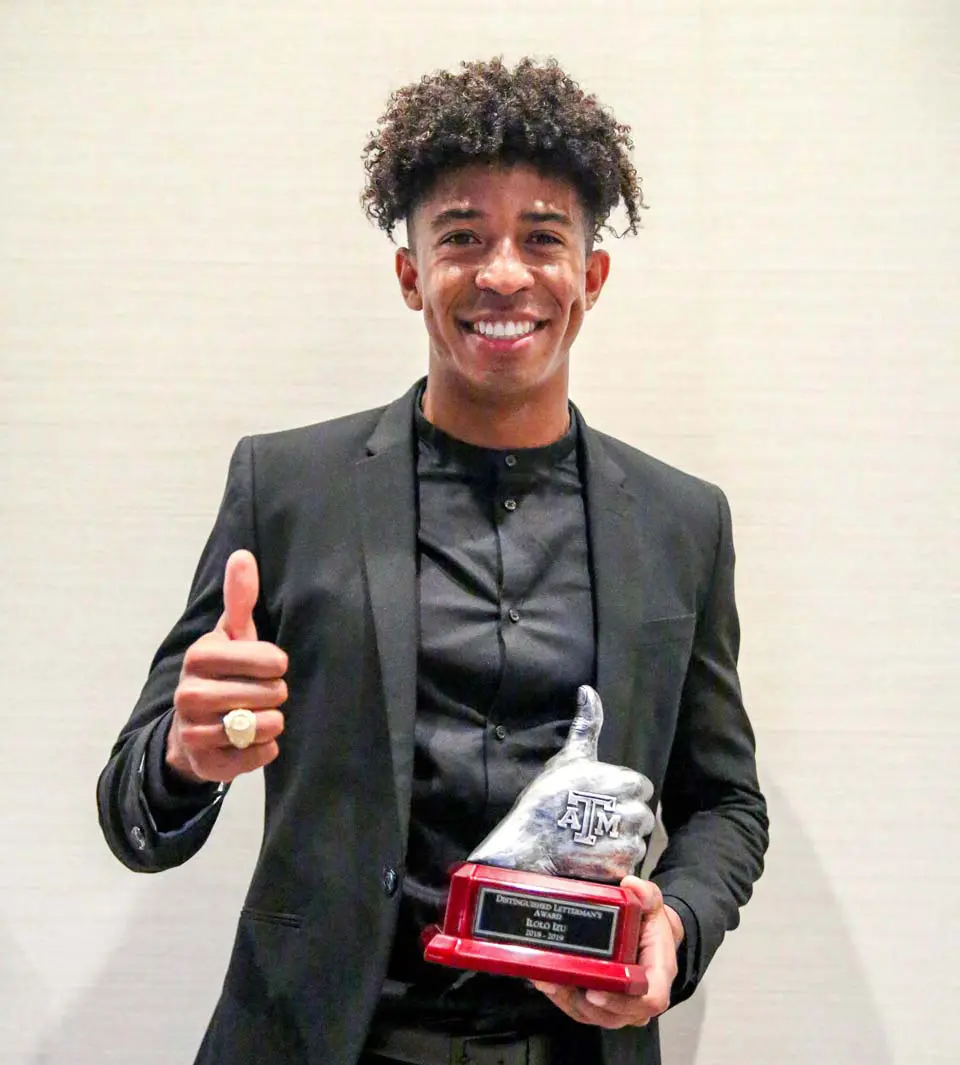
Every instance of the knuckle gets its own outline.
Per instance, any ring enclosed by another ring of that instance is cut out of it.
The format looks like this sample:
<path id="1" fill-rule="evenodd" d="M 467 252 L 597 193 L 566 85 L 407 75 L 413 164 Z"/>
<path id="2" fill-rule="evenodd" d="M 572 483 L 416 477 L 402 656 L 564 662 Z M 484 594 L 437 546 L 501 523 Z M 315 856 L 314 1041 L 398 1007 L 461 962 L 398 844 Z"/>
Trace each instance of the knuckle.
<path id="1" fill-rule="evenodd" d="M 204 730 L 200 727 L 189 722 L 185 722 L 180 725 L 179 732 L 179 738 L 181 745 L 187 752 L 203 750 L 206 745 L 203 741 L 206 739 Z"/>
<path id="2" fill-rule="evenodd" d="M 202 637 L 189 646 L 184 655 L 182 669 L 182 673 L 189 674 L 198 670 L 204 665 L 207 659 L 207 641 L 205 637 Z"/>
<path id="3" fill-rule="evenodd" d="M 173 700 L 175 709 L 180 712 L 188 711 L 196 708 L 198 694 L 196 684 L 186 677 L 180 681 L 175 691 Z"/>
<path id="4" fill-rule="evenodd" d="M 267 682 L 259 682 L 249 688 L 248 702 L 255 704 L 260 711 L 270 711 L 276 708 L 283 700 L 279 682 L 271 681 Z"/>
<path id="5" fill-rule="evenodd" d="M 174 706 L 176 710 L 187 714 L 200 712 L 208 709 L 209 694 L 208 687 L 201 679 L 187 676 L 178 686 L 174 694 Z"/>
<path id="6" fill-rule="evenodd" d="M 276 738 L 283 730 L 284 725 L 283 716 L 279 711 L 272 709 L 263 711 L 258 714 L 258 735 L 264 741 Z"/>

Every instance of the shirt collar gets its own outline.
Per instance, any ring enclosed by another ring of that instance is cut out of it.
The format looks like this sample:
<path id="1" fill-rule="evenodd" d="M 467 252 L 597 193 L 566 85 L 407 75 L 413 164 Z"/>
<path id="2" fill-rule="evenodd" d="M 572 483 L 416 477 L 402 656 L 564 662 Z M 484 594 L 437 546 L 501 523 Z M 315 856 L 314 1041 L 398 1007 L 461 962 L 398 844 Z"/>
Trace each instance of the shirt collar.
<path id="1" fill-rule="evenodd" d="M 468 471 L 487 476 L 491 474 L 511 475 L 527 477 L 547 473 L 560 464 L 575 451 L 578 437 L 577 419 L 571 409 L 568 429 L 558 440 L 540 447 L 496 449 L 478 446 L 458 439 L 431 423 L 423 413 L 421 404 L 423 392 L 422 388 L 415 403 L 415 427 L 419 445 L 443 464 L 451 463 Z"/>

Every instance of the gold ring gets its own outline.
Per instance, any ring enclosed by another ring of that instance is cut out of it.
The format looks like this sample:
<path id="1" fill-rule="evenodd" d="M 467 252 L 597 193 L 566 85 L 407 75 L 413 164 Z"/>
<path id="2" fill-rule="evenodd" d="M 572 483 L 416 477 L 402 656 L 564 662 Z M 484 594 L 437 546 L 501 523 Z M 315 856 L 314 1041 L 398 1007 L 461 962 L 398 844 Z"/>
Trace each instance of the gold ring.
<path id="1" fill-rule="evenodd" d="M 256 715 L 253 711 L 243 708 L 239 708 L 231 711 L 223 717 L 223 726 L 229 742 L 236 748 L 241 750 L 248 747 L 254 742 L 256 734 Z"/>

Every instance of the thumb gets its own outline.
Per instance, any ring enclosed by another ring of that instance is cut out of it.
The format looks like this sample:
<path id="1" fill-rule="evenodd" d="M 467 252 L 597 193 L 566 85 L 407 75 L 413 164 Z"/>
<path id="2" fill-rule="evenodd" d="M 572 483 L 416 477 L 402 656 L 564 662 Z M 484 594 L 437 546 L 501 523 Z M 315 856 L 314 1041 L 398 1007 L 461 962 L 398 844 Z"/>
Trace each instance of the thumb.
<path id="1" fill-rule="evenodd" d="M 255 641 L 258 637 L 252 614 L 259 595 L 259 574 L 255 557 L 248 550 L 236 550 L 230 556 L 226 565 L 223 590 L 224 610 L 218 627 L 232 640 L 246 640 Z"/>
<path id="2" fill-rule="evenodd" d="M 601 700 L 597 692 L 591 687 L 584 685 L 577 689 L 577 712 L 572 723 L 563 749 L 561 753 L 564 759 L 579 758 L 597 760 L 597 745 L 603 721 L 603 712 Z"/>
<path id="3" fill-rule="evenodd" d="M 640 901 L 643 914 L 648 914 L 654 912 L 663 906 L 663 897 L 659 886 L 651 881 L 642 879 L 633 875 L 628 875 L 621 882 L 620 886 L 629 891 Z"/>

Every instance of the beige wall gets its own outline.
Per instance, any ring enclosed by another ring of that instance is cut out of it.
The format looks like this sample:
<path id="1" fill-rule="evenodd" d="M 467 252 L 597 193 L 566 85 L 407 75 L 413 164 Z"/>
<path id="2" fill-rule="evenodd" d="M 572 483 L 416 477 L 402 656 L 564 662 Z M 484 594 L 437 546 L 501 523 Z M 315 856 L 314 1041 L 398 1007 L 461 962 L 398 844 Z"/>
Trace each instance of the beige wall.
<path id="1" fill-rule="evenodd" d="M 952 1063 L 959 1060 L 957 720 L 960 484 L 958 480 L 960 13 L 955 0 L 549 1 L 186 2 L 8 0 L 0 6 L 0 663 L 7 691 L 0 762 L 0 1059 L 13 1065 L 188 1062 L 219 989 L 237 908 L 258 846 L 260 781 L 237 786 L 207 848 L 185 868 L 154 878 L 132 876 L 110 858 L 95 822 L 93 784 L 159 639 L 177 614 L 221 489 L 231 446 L 242 433 L 321 419 L 393 398 L 425 365 L 420 323 L 401 307 L 391 276 L 391 248 L 359 213 L 360 149 L 392 86 L 463 57 L 554 53 L 634 127 L 650 207 L 640 239 L 613 244 L 613 277 L 575 352 L 574 395 L 592 423 L 726 487 L 735 513 L 744 640 L 742 668 L 774 824 L 768 874 L 698 995 L 666 1021 L 667 1065 Z"/>

